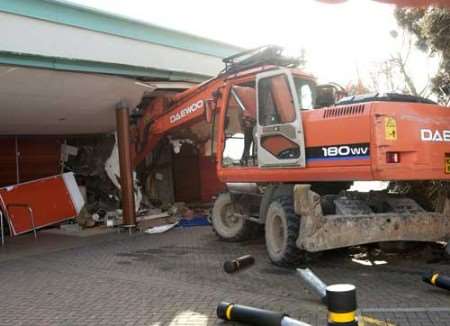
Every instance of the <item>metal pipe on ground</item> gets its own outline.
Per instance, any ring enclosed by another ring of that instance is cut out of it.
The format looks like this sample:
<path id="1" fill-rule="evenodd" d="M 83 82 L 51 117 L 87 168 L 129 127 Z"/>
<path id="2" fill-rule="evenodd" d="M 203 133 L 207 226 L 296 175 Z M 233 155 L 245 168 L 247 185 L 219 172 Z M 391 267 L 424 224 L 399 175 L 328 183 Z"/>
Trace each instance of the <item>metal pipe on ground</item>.
<path id="1" fill-rule="evenodd" d="M 237 272 L 249 267 L 255 263 L 255 260 L 253 256 L 249 255 L 245 255 L 240 257 L 233 260 L 226 261 L 224 264 L 224 271 L 229 274 Z"/>
<path id="2" fill-rule="evenodd" d="M 298 267 L 297 272 L 298 274 L 312 291 L 319 296 L 322 303 L 326 304 L 326 289 L 327 285 L 308 268 L 303 269 L 299 268 Z"/>

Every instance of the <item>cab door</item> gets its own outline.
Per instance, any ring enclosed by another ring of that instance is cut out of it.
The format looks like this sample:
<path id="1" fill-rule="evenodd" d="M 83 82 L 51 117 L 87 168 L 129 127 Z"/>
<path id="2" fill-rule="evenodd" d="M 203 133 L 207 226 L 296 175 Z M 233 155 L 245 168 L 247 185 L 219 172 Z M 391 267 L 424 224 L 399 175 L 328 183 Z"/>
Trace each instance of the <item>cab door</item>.
<path id="1" fill-rule="evenodd" d="M 259 167 L 286 167 L 290 166 L 305 167 L 305 154 L 304 137 L 301 114 L 293 77 L 288 70 L 282 69 L 258 74 L 256 78 L 257 90 L 257 149 L 258 163 Z"/>

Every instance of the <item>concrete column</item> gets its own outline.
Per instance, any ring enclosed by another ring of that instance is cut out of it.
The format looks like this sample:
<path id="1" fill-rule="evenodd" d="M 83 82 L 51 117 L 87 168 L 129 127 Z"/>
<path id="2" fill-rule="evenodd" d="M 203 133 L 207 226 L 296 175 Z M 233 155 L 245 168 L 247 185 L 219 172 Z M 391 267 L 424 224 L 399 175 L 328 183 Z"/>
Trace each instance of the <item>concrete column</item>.
<path id="1" fill-rule="evenodd" d="M 116 109 L 116 116 L 119 160 L 120 168 L 120 174 L 121 192 L 123 216 L 123 224 L 128 225 L 136 225 L 134 198 L 132 167 L 130 145 L 129 116 L 129 111 L 127 106 L 121 102 Z"/>

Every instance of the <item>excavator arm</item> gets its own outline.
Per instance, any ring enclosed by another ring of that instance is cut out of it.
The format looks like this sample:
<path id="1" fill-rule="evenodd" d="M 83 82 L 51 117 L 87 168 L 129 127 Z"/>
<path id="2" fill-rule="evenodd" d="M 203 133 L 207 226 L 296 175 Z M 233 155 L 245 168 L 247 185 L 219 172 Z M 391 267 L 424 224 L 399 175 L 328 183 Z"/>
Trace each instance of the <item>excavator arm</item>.
<path id="1" fill-rule="evenodd" d="M 162 95 L 154 98 L 146 108 L 142 110 L 137 122 L 132 130 L 133 137 L 133 166 L 135 167 L 146 158 L 149 153 L 156 147 L 161 138 L 177 129 L 181 127 L 185 128 L 202 121 L 211 121 L 213 112 L 216 108 L 215 104 L 219 94 L 218 89 L 223 82 L 219 76 L 193 88 L 174 96 L 168 96 Z"/>
<path id="2" fill-rule="evenodd" d="M 133 163 L 135 167 L 154 149 L 162 137 L 181 127 L 187 127 L 203 120 L 210 122 L 212 118 L 212 114 L 221 95 L 221 91 L 232 78 L 240 78 L 240 74 L 244 71 L 254 79 L 255 74 L 265 67 L 267 68 L 279 66 L 288 67 L 295 67 L 301 62 L 297 59 L 281 56 L 282 48 L 275 46 L 264 46 L 259 48 L 246 51 L 224 59 L 225 69 L 216 77 L 176 95 L 163 95 L 155 97 L 140 113 L 138 120 L 133 129 Z M 255 119 L 256 111 L 254 111 L 251 118 Z"/>

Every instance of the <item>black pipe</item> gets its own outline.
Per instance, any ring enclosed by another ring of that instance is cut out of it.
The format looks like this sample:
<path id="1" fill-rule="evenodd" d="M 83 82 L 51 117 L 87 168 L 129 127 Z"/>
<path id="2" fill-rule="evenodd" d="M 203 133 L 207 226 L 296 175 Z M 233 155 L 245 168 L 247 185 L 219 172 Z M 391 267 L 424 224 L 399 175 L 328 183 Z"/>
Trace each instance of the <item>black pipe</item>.
<path id="1" fill-rule="evenodd" d="M 432 272 L 426 272 L 422 274 L 422 280 L 427 283 L 443 289 L 450 290 L 450 277 L 443 275 L 438 274 L 440 273 Z"/>
<path id="2" fill-rule="evenodd" d="M 255 263 L 255 258 L 250 255 L 246 255 L 235 259 L 231 261 L 226 261 L 224 264 L 224 271 L 227 273 L 233 273 L 239 271 L 252 265 Z"/>

